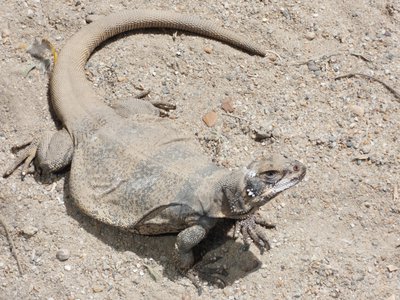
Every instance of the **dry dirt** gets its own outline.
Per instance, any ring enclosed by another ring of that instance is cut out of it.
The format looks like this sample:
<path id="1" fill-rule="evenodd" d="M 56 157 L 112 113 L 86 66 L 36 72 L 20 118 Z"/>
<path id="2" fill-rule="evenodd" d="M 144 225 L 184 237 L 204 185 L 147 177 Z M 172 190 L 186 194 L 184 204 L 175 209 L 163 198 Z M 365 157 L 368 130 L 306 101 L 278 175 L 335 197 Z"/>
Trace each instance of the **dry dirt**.
<path id="1" fill-rule="evenodd" d="M 397 0 L 271 1 L 250 0 L 246 1 L 131 1 L 125 0 L 91 1 L 9 0 L 0 2 L 0 102 L 0 160 L 2 173 L 13 159 L 12 146 L 32 138 L 34 134 L 56 128 L 49 110 L 47 91 L 48 76 L 36 68 L 27 73 L 38 62 L 25 51 L 35 38 L 47 38 L 59 49 L 88 19 L 126 9 L 144 8 L 167 9 L 196 14 L 250 37 L 270 51 L 266 58 L 252 56 L 218 42 L 193 35 L 165 30 L 155 30 L 123 35 L 95 53 L 88 64 L 88 72 L 95 88 L 108 105 L 118 98 L 130 98 L 139 93 L 138 86 L 151 90 L 150 99 L 167 101 L 178 105 L 173 117 L 199 138 L 204 150 L 218 163 L 230 168 L 240 167 L 262 152 L 277 152 L 303 161 L 309 169 L 305 180 L 264 206 L 261 213 L 278 226 L 268 232 L 272 249 L 261 255 L 255 246 L 244 252 L 241 240 L 231 239 L 232 229 L 224 234 L 225 227 L 218 228 L 201 248 L 199 255 L 207 251 L 206 257 L 224 256 L 215 266 L 225 266 L 228 272 L 225 289 L 204 285 L 203 299 L 400 299 L 400 202 L 399 195 L 400 173 L 400 97 L 379 82 L 366 77 L 334 78 L 351 73 L 362 73 L 382 81 L 400 92 L 400 4 Z M 6 179 L 0 178 L 0 215 L 6 222 L 24 273 L 20 275 L 3 228 L 0 228 L 0 299 L 198 299 L 197 291 L 187 278 L 178 276 L 171 259 L 175 236 L 148 237 L 136 236 L 101 224 L 81 214 L 70 201 L 66 184 L 67 172 L 47 177 L 32 174 L 22 181 L 17 172 Z M 212 109 L 218 114 L 215 127 L 206 127 L 201 118 Z M 235 109 L 230 116 L 221 111 L 221 102 L 227 99 L 233 103 Z M 60 249 L 69 253 L 65 262 L 55 256 Z"/>

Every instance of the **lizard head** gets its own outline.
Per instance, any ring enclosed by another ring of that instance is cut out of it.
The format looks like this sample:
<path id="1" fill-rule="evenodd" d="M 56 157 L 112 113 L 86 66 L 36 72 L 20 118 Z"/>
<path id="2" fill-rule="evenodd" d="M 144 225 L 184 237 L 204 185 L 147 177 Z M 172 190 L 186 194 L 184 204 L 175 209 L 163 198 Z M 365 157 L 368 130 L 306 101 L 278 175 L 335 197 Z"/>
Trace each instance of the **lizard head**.
<path id="1" fill-rule="evenodd" d="M 306 167 L 300 162 L 296 160 L 289 160 L 281 156 L 273 156 L 267 158 L 263 157 L 252 162 L 244 169 L 244 178 L 243 187 L 240 194 L 230 199 L 230 210 L 233 215 L 242 216 L 251 212 L 263 205 L 283 191 L 297 184 L 304 178 L 306 171 Z"/>

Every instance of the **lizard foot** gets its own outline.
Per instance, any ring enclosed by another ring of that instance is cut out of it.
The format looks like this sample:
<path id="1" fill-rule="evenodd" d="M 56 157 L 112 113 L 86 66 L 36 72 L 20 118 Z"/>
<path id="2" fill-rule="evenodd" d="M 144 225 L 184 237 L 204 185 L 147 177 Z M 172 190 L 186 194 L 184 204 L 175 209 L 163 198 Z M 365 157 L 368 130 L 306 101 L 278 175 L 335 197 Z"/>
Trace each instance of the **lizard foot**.
<path id="1" fill-rule="evenodd" d="M 21 177 L 24 178 L 30 172 L 29 169 L 32 162 L 35 158 L 35 165 L 40 170 L 46 173 L 55 172 L 69 165 L 72 159 L 73 151 L 73 145 L 72 140 L 68 132 L 64 128 L 54 133 L 50 132 L 46 132 L 41 136 L 33 139 L 32 141 L 13 147 L 13 151 L 21 149 L 12 165 L 4 172 L 3 177 L 7 177 L 13 173 L 17 169 L 19 165 L 23 164 L 21 172 Z"/>
<path id="2" fill-rule="evenodd" d="M 223 257 L 213 257 L 206 259 L 202 260 L 197 263 L 189 270 L 184 273 L 184 276 L 186 276 L 198 290 L 198 294 L 201 295 L 203 288 L 202 284 L 204 281 L 212 285 L 222 289 L 227 285 L 225 278 L 228 276 L 228 272 L 224 266 L 207 266 L 213 264 L 221 259 Z"/>
<path id="3" fill-rule="evenodd" d="M 31 163 L 36 156 L 37 151 L 39 142 L 36 138 L 34 140 L 12 147 L 12 151 L 14 152 L 20 150 L 21 150 L 14 161 L 9 167 L 3 174 L 3 177 L 7 177 L 11 175 L 22 163 L 24 164 L 21 171 L 21 177 L 24 178 L 29 172 L 30 174 L 29 168 L 31 164 Z"/>
<path id="4" fill-rule="evenodd" d="M 260 216 L 254 214 L 247 218 L 236 222 L 235 227 L 234 238 L 240 233 L 238 232 L 242 233 L 243 240 L 246 251 L 250 246 L 251 242 L 253 241 L 263 254 L 265 249 L 267 252 L 270 248 L 270 245 L 268 241 L 267 237 L 264 231 L 264 228 L 269 228 L 267 229 L 275 228 L 275 225 L 267 222 Z"/>

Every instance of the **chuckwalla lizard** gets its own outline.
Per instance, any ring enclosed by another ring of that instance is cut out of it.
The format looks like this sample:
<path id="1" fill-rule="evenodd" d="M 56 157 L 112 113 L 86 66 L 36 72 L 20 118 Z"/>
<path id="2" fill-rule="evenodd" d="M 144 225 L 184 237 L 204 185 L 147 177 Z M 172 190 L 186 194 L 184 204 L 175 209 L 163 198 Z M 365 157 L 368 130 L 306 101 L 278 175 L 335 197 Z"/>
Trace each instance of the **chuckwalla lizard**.
<path id="1" fill-rule="evenodd" d="M 232 32 L 193 16 L 163 11 L 136 10 L 112 14 L 81 29 L 64 46 L 55 65 L 50 81 L 51 105 L 64 126 L 61 130 L 34 140 L 19 153 L 14 164 L 3 175 L 9 176 L 20 164 L 24 163 L 22 171 L 23 176 L 34 158 L 36 167 L 52 173 L 71 164 L 69 183 L 70 193 L 76 204 L 84 213 L 105 223 L 137 233 L 147 235 L 178 233 L 175 246 L 178 269 L 187 270 L 193 266 L 192 248 L 205 238 L 208 232 L 220 218 L 237 219 L 237 226 L 247 245 L 253 240 L 259 246 L 268 247 L 267 239 L 262 227 L 268 224 L 256 214 L 257 209 L 281 192 L 295 185 L 305 176 L 306 168 L 300 161 L 262 157 L 254 161 L 248 166 L 233 172 L 213 164 L 200 150 L 194 138 L 176 128 L 173 120 L 158 117 L 159 111 L 146 101 L 134 100 L 120 104 L 120 111 L 105 105 L 100 97 L 96 95 L 85 75 L 85 65 L 91 54 L 100 43 L 122 32 L 145 28 L 169 28 L 196 33 L 237 47 L 249 53 L 264 56 L 265 52 L 256 45 Z"/>

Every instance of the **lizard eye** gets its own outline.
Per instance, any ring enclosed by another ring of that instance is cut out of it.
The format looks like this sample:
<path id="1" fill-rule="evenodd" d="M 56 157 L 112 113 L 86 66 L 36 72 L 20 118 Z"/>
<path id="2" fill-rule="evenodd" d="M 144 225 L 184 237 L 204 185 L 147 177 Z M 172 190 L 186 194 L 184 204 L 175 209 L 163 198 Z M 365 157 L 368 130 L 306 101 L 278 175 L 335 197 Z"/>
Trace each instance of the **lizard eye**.
<path id="1" fill-rule="evenodd" d="M 263 173 L 264 174 L 268 177 L 273 177 L 277 172 L 278 171 L 271 170 Z"/>
<path id="2" fill-rule="evenodd" d="M 265 182 L 269 184 L 273 184 L 277 182 L 281 178 L 281 174 L 279 171 L 273 170 L 269 170 L 265 172 L 259 174 L 259 177 Z"/>

